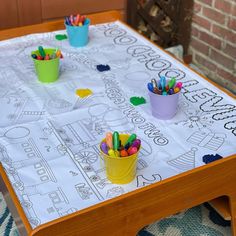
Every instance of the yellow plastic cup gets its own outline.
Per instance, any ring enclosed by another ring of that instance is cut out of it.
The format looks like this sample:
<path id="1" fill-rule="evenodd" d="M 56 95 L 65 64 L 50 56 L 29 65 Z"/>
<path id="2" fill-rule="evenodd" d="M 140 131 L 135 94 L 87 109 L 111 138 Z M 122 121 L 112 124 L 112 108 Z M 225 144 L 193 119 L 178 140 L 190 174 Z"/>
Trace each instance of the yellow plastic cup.
<path id="1" fill-rule="evenodd" d="M 58 58 L 47 60 L 38 60 L 33 58 L 36 73 L 39 81 L 45 83 L 51 83 L 57 81 L 59 76 L 59 60 L 61 60 L 57 57 Z M 54 53 L 55 53 L 55 49 L 51 49 L 47 48 L 49 49 L 44 49 L 45 53 L 50 55 Z M 31 52 L 31 56 L 33 54 L 40 55 L 38 50 Z"/>
<path id="2" fill-rule="evenodd" d="M 141 146 L 140 147 L 137 153 L 134 154 L 130 156 L 124 157 L 112 157 L 108 155 L 105 154 L 101 149 L 101 142 L 100 144 L 100 149 L 101 157 L 103 158 L 105 166 L 107 178 L 113 183 L 116 184 L 126 184 L 130 182 L 135 178 L 137 165 L 138 156 Z M 121 134 L 119 135 L 122 145 L 127 141 L 130 135 L 128 134 Z M 103 139 L 102 142 L 105 142 L 105 139 Z"/>

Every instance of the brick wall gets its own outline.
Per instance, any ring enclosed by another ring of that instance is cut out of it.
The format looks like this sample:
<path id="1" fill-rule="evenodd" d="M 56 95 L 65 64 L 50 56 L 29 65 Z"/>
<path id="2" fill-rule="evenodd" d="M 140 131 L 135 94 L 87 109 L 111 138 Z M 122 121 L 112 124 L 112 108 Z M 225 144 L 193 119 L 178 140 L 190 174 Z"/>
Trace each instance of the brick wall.
<path id="1" fill-rule="evenodd" d="M 206 73 L 207 77 L 215 81 L 236 94 L 236 0 L 194 0 L 194 10 L 192 28 L 191 41 L 189 49 L 189 53 L 193 55 L 193 63 L 198 66 Z"/>

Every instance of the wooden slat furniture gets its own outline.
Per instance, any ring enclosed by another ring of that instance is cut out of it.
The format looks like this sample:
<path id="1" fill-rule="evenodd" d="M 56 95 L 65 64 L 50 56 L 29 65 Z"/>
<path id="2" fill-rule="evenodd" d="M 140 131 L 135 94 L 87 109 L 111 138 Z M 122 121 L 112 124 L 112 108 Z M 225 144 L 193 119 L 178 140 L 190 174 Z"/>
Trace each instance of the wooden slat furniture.
<path id="1" fill-rule="evenodd" d="M 1 0 L 0 15 L 0 30 L 9 28 L 18 27 L 29 25 L 38 24 L 45 22 L 62 18 L 67 15 L 72 14 L 89 14 L 107 11 L 112 10 L 118 10 L 125 18 L 126 8 L 126 0 L 115 0 L 111 1 L 107 0 L 102 0 L 98 1 L 94 0 L 72 0 L 68 1 L 60 0 L 6 0 Z"/>
<path id="2" fill-rule="evenodd" d="M 36 236 L 47 236 L 51 235 L 70 236 L 108 235 L 121 236 L 134 236 L 142 227 L 155 221 L 180 211 L 223 196 L 227 196 L 229 200 L 229 206 L 232 223 L 232 234 L 236 236 L 236 170 L 236 154 L 220 160 L 164 180 L 95 205 L 42 225 L 34 229 L 32 229 L 28 220 L 16 196 L 14 191 L 2 166 L 0 164 L 0 173 L 2 180 L 8 191 L 12 199 L 25 228 L 25 235 Z M 0 31 L 0 40 L 31 33 L 51 31 L 64 28 L 62 19 L 54 22 L 8 30 Z M 112 11 L 91 15 L 89 16 L 93 24 L 113 21 L 121 17 L 120 12 Z"/>

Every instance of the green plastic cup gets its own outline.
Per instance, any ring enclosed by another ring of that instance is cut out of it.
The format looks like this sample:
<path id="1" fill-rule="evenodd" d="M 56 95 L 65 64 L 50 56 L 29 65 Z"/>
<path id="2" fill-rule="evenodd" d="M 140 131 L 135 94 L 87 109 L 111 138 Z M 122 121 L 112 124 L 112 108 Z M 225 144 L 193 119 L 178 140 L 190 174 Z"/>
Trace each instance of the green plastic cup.
<path id="1" fill-rule="evenodd" d="M 51 83 L 57 81 L 59 76 L 59 62 L 60 58 L 58 58 L 47 60 L 39 60 L 32 58 L 34 62 L 36 73 L 39 81 L 45 83 Z M 49 49 L 44 49 L 45 53 L 50 55 L 54 53 L 57 50 L 48 48 Z M 31 56 L 33 54 L 40 55 L 39 51 L 38 50 L 31 52 Z"/>

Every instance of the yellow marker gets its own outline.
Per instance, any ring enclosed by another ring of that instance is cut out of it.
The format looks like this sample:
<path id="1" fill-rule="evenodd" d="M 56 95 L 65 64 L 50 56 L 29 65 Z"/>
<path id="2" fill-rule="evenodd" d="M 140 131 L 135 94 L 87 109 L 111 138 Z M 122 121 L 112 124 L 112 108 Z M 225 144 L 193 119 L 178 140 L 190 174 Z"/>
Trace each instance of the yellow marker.
<path id="1" fill-rule="evenodd" d="M 120 155 L 119 151 L 115 150 L 114 152 L 116 157 L 120 157 Z"/>
<path id="2" fill-rule="evenodd" d="M 76 95 L 77 95 L 81 98 L 87 97 L 88 96 L 92 94 L 92 91 L 89 89 L 77 89 L 76 91 Z"/>
<path id="3" fill-rule="evenodd" d="M 116 157 L 116 155 L 113 149 L 109 149 L 108 152 L 109 156 L 114 157 Z"/>

